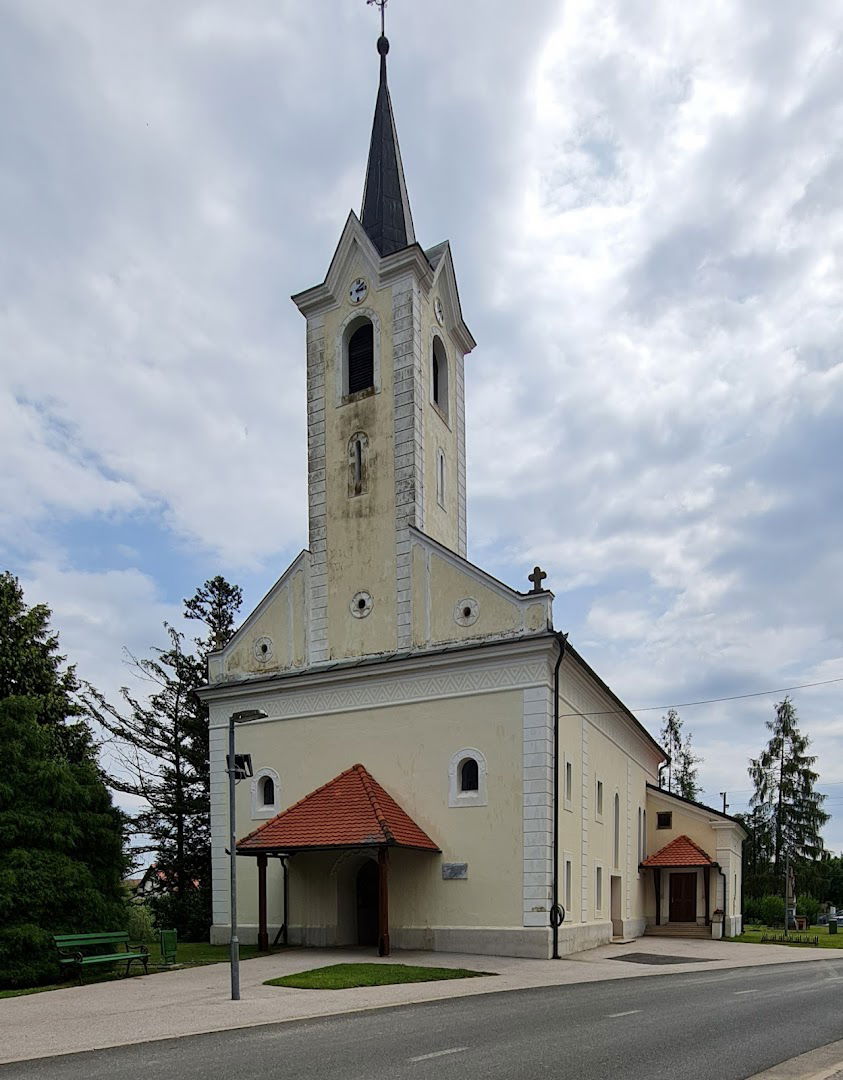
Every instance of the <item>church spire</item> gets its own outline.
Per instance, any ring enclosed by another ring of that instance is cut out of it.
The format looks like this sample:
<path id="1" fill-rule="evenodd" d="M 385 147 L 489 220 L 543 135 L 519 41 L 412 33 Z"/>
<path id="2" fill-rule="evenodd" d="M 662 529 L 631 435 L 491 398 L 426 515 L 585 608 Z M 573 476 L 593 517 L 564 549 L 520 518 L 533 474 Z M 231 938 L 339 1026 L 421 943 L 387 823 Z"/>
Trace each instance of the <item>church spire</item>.
<path id="1" fill-rule="evenodd" d="M 380 79 L 374 118 L 361 213 L 362 225 L 381 256 L 386 256 L 415 242 L 414 230 L 387 80 L 386 57 L 389 50 L 388 40 L 382 32 L 377 44 L 380 60 Z M 383 15 L 383 6 L 377 1 Z"/>

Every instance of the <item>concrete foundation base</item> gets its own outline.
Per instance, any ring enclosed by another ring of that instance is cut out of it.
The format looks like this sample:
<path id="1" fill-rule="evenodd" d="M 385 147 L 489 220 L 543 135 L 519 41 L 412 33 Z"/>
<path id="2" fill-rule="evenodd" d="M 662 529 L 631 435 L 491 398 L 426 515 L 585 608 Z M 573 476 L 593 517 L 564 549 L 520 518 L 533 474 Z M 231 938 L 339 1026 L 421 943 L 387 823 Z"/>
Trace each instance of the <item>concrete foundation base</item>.
<path id="1" fill-rule="evenodd" d="M 480 955 L 549 959 L 552 954 L 552 930 L 547 927 L 392 927 L 390 933 L 392 948 L 399 950 L 413 950 Z M 590 923 L 564 924 L 559 928 L 559 954 L 565 956 L 607 944 L 612 940 L 612 924 L 610 920 Z M 317 948 L 336 947 L 337 927 L 303 927 L 294 925 L 289 928 L 289 943 L 296 946 Z M 638 937 L 644 932 L 645 922 L 644 918 L 623 921 L 624 937 Z M 230 934 L 228 926 L 216 924 L 211 928 L 210 939 L 212 944 L 228 944 Z M 257 926 L 248 924 L 238 927 L 241 944 L 257 944 Z M 279 926 L 271 924 L 268 929 L 270 942 L 274 940 Z"/>
<path id="2" fill-rule="evenodd" d="M 623 938 L 635 938 L 643 935 L 648 924 L 647 917 L 643 917 L 632 919 L 627 919 L 623 921 Z"/>
<path id="3" fill-rule="evenodd" d="M 429 928 L 402 928 L 392 930 L 390 935 L 393 946 L 400 949 L 463 953 L 480 955 L 521 957 L 546 960 L 550 955 L 550 928 L 498 927 L 434 927 Z"/>

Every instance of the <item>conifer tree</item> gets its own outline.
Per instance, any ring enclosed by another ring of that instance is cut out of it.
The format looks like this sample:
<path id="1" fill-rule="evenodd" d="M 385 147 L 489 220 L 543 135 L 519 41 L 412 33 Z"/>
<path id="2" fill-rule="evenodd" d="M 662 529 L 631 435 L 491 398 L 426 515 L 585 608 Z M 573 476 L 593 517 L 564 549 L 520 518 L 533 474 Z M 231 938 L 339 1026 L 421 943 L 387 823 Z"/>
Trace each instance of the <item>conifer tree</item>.
<path id="1" fill-rule="evenodd" d="M 58 634 L 50 629 L 51 610 L 43 603 L 27 607 L 19 580 L 7 571 L 0 574 L 0 700 L 14 696 L 30 696 L 36 703 L 36 714 L 38 722 L 53 729 L 58 745 L 68 760 L 79 761 L 90 759 L 94 753 L 90 729 L 81 718 L 84 711 L 77 698 L 79 684 L 74 667 L 65 663 L 67 657 L 60 655 Z"/>
<path id="2" fill-rule="evenodd" d="M 10 573 L 0 574 L 0 745 L 3 749 L 3 767 L 0 771 L 0 986 L 25 987 L 59 977 L 52 933 L 124 929 L 127 917 L 122 882 L 127 866 L 123 851 L 123 817 L 113 804 L 97 762 L 95 745 L 76 695 L 78 685 L 73 667 L 64 666 L 56 633 L 49 629 L 50 611 L 44 604 L 27 608 L 20 584 Z"/>
<path id="3" fill-rule="evenodd" d="M 818 774 L 813 767 L 817 757 L 808 753 L 810 739 L 799 731 L 797 714 L 791 700 L 787 697 L 775 705 L 775 718 L 766 723 L 771 735 L 767 746 L 757 759 L 751 759 L 748 772 L 755 789 L 749 804 L 765 822 L 773 840 L 773 867 L 776 878 L 780 875 L 785 856 L 798 863 L 818 859 L 824 850 L 820 831 L 830 817 L 823 809 L 824 796 L 815 790 Z"/>
<path id="4" fill-rule="evenodd" d="M 92 715 L 115 737 L 121 768 L 110 777 L 114 789 L 143 800 L 143 808 L 131 821 L 131 832 L 142 841 L 133 850 L 138 854 L 153 853 L 156 871 L 151 902 L 160 923 L 175 927 L 183 939 L 204 939 L 211 919 L 210 793 L 208 730 L 208 712 L 194 692 L 205 682 L 207 653 L 223 646 L 233 633 L 234 619 L 243 597 L 239 589 L 218 576 L 202 585 L 185 603 L 185 617 L 203 622 L 207 632 L 194 640 L 195 651 L 186 650 L 184 635 L 165 623 L 168 647 L 154 649 L 151 658 L 130 657 L 135 671 L 151 688 L 146 699 L 123 687 L 121 706 L 114 706 L 93 688 L 87 687 L 86 701 Z"/>

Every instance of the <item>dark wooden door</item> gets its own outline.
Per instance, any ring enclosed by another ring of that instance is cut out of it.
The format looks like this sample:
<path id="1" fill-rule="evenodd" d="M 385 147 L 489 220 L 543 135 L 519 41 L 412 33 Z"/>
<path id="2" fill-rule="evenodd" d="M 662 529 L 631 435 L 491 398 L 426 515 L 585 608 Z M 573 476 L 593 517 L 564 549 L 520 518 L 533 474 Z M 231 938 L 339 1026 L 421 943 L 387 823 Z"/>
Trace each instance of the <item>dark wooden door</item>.
<path id="1" fill-rule="evenodd" d="M 356 881 L 357 919 L 357 936 L 359 945 L 368 946 L 378 946 L 379 907 L 378 890 L 378 864 L 371 860 L 367 860 L 358 871 Z"/>
<path id="2" fill-rule="evenodd" d="M 697 876 L 695 871 L 688 873 L 671 873 L 669 881 L 669 922 L 696 922 Z"/>

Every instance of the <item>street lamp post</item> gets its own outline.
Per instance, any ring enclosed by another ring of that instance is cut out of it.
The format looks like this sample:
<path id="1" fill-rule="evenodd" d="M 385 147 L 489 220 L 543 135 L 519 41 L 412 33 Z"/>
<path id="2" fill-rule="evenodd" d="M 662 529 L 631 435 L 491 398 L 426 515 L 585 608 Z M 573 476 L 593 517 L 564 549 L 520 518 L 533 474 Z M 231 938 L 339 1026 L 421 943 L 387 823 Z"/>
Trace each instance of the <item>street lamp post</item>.
<path id="1" fill-rule="evenodd" d="M 230 855 L 230 910 L 231 924 L 230 947 L 231 982 L 231 1000 L 240 1000 L 239 959 L 239 943 L 237 921 L 237 879 L 236 856 L 236 820 L 235 797 L 236 771 L 235 746 L 235 725 L 266 718 L 267 714 L 263 710 L 251 709 L 231 713 L 229 723 L 228 758 L 229 797 Z"/>

